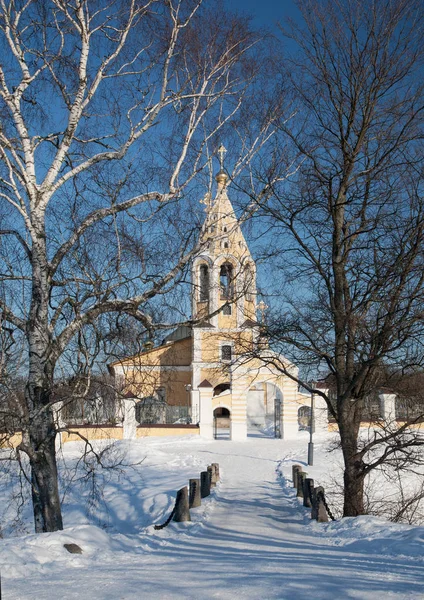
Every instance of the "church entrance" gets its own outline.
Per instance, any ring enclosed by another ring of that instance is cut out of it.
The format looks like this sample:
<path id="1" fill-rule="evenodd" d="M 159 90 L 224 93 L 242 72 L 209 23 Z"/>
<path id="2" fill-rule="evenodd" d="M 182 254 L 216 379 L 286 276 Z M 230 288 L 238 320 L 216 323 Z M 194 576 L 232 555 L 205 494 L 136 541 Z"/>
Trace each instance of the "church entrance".
<path id="1" fill-rule="evenodd" d="M 247 424 L 249 437 L 281 437 L 281 413 L 282 393 L 278 386 L 271 382 L 256 382 L 251 386 L 247 393 Z"/>
<path id="2" fill-rule="evenodd" d="M 219 407 L 214 410 L 213 414 L 214 420 L 214 438 L 219 440 L 226 439 L 231 439 L 231 423 L 230 412 L 227 408 L 223 407 Z"/>

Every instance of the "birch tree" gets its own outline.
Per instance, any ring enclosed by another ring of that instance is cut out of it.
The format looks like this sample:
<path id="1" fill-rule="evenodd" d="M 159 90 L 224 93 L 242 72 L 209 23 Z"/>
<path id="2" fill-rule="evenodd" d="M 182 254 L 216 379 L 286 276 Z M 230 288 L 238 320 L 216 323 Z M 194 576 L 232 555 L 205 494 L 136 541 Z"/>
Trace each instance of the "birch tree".
<path id="1" fill-rule="evenodd" d="M 8 333 L 20 334 L 26 343 L 26 356 L 18 368 L 26 381 L 21 451 L 29 457 L 35 527 L 36 532 L 60 530 L 63 526 L 58 490 L 52 389 L 58 362 L 73 339 L 105 315 L 124 313 L 139 321 L 150 332 L 155 326 L 148 304 L 156 295 L 165 293 L 196 251 L 192 235 L 170 253 L 164 227 L 155 219 L 170 207 L 181 214 L 195 177 L 207 167 L 221 131 L 238 112 L 258 68 L 253 58 L 258 39 L 243 21 L 210 5 L 203 6 L 201 0 L 112 0 L 108 2 L 89 0 L 0 0 L 0 228 L 2 257 L 0 303 L 1 323 Z M 148 243 L 155 243 L 167 258 L 151 267 L 148 260 L 156 255 Z M 139 231 L 139 247 L 125 242 L 135 237 L 125 235 Z M 257 145 L 267 137 L 266 125 L 255 138 Z M 241 145 L 240 164 L 249 150 Z"/>

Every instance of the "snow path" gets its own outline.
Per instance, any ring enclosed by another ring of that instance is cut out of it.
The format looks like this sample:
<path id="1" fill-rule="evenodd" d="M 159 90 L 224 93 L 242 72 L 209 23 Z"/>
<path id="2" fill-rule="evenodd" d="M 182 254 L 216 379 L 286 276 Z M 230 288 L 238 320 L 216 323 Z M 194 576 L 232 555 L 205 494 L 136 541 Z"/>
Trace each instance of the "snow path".
<path id="1" fill-rule="evenodd" d="M 278 475 L 282 458 L 290 454 L 282 441 L 263 438 L 258 438 L 246 443 L 219 441 L 212 443 L 198 441 L 148 442 L 146 466 L 159 461 L 164 466 L 180 458 L 181 465 L 187 467 L 190 460 L 196 466 L 219 462 L 223 479 L 212 500 L 195 510 L 201 511 L 200 520 L 187 524 L 173 524 L 165 530 L 154 532 L 151 525 L 132 535 L 112 535 L 114 546 L 92 555 L 67 555 L 65 561 L 53 563 L 39 573 L 31 572 L 29 579 L 17 577 L 8 579 L 3 566 L 3 600 L 33 599 L 47 600 L 84 598 L 88 600 L 145 599 L 271 599 L 292 600 L 313 598 L 320 599 L 374 599 L 384 594 L 385 598 L 424 599 L 424 566 L 421 558 L 378 553 L 367 550 L 367 541 L 351 545 L 328 526 L 311 523 L 306 510 L 301 506 L 288 482 Z M 169 507 L 164 506 L 163 516 L 150 515 L 150 523 L 161 522 Z"/>

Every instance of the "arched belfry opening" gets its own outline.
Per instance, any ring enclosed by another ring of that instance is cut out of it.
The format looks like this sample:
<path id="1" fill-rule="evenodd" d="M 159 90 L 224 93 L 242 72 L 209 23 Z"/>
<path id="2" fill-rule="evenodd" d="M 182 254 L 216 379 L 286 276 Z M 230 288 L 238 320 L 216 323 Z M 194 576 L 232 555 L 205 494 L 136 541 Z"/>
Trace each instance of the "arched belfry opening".
<path id="1" fill-rule="evenodd" d="M 199 302 L 208 302 L 209 300 L 210 279 L 209 272 L 209 267 L 205 264 L 201 264 L 199 268 Z"/>
<path id="2" fill-rule="evenodd" d="M 220 289 L 221 299 L 226 300 L 232 299 L 233 295 L 233 285 L 234 271 L 233 266 L 230 262 L 226 262 L 221 265 L 220 270 Z"/>

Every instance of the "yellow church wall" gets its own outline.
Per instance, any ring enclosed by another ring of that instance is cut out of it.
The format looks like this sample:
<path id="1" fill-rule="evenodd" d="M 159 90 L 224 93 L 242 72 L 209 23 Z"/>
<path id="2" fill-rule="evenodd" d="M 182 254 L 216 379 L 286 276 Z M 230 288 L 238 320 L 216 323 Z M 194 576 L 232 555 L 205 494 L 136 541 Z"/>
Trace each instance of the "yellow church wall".
<path id="1" fill-rule="evenodd" d="M 123 368 L 137 366 L 160 366 L 164 365 L 181 366 L 190 365 L 192 360 L 192 338 L 186 338 L 186 339 L 175 341 L 146 351 L 134 356 L 115 362 L 110 365 L 112 368 L 119 367 Z"/>
<path id="2" fill-rule="evenodd" d="M 191 382 L 192 338 L 186 338 L 147 351 L 140 354 L 112 364 L 111 368 L 121 375 L 124 381 L 124 395 L 140 398 L 156 395 L 159 388 L 164 389 L 166 402 L 170 405 L 187 405 L 187 393 L 184 386 Z"/>
<path id="3" fill-rule="evenodd" d="M 137 427 L 136 432 L 136 437 L 139 438 L 155 436 L 155 437 L 172 436 L 199 435 L 200 431 L 199 427 L 195 425 L 190 425 L 188 426 L 179 427 L 171 426 L 173 427 L 167 426 L 154 427 L 150 426 L 141 426 Z"/>
<path id="4" fill-rule="evenodd" d="M 231 393 L 229 394 L 225 394 L 218 396 L 214 396 L 212 399 L 212 409 L 214 410 L 219 407 L 223 407 L 228 408 L 232 413 L 232 395 Z"/>
<path id="5" fill-rule="evenodd" d="M 202 368 L 200 371 L 200 381 L 206 380 L 214 387 L 221 383 L 225 383 L 230 382 L 230 375 L 228 369 L 228 365 L 223 365 L 216 368 Z"/>
<path id="6" fill-rule="evenodd" d="M 165 397 L 167 404 L 174 406 L 183 406 L 187 404 L 188 400 L 188 394 L 184 386 L 191 383 L 191 368 L 183 371 L 176 368 L 162 368 L 134 367 L 134 369 L 125 373 L 125 383 L 126 395 L 133 395 L 137 398 L 141 398 L 154 395 L 160 387 L 165 390 Z"/>
<path id="7" fill-rule="evenodd" d="M 200 302 L 200 301 L 196 303 L 196 313 L 195 318 L 198 319 L 204 319 L 208 316 L 209 312 L 209 303 L 207 302 Z"/>
<path id="8" fill-rule="evenodd" d="M 62 432 L 61 437 L 62 444 L 63 443 L 78 441 L 83 441 L 84 439 L 93 440 L 123 440 L 123 428 L 114 426 L 101 426 L 93 427 L 87 426 L 89 427 L 70 427 L 68 432 Z"/>
<path id="9" fill-rule="evenodd" d="M 201 335 L 201 360 L 205 362 L 213 363 L 221 361 L 220 350 L 221 345 L 227 343 L 233 345 L 233 352 L 236 356 L 244 353 L 251 349 L 253 336 L 252 330 L 248 329 L 234 332 L 233 330 L 229 329 L 228 330 L 216 331 L 204 331 Z"/>
<path id="10" fill-rule="evenodd" d="M 218 327 L 227 329 L 232 328 L 237 328 L 237 316 L 236 314 L 237 308 L 235 304 L 231 304 L 231 308 L 232 314 L 230 315 L 225 315 L 221 312 L 218 316 Z M 225 301 L 221 301 L 219 306 L 223 306 L 225 303 Z"/>

